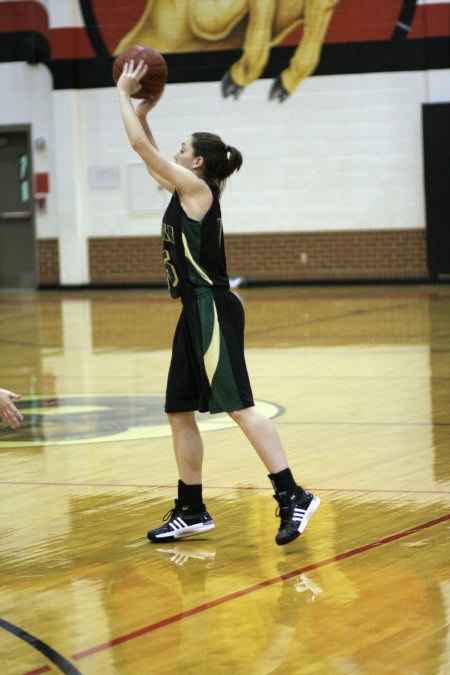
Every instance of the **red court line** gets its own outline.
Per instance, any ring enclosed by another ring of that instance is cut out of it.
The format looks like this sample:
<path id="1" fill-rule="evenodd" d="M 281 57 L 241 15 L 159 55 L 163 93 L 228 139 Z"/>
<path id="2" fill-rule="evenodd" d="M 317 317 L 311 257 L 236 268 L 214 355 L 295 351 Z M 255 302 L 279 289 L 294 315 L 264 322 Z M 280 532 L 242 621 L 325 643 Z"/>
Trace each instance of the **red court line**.
<path id="1" fill-rule="evenodd" d="M 145 489 L 152 488 L 163 489 L 165 488 L 176 489 L 176 484 L 122 483 L 103 483 L 81 482 L 52 482 L 30 481 L 0 481 L 0 485 L 23 486 L 38 486 L 45 487 L 49 486 L 64 487 L 84 487 L 113 488 L 134 488 Z M 389 494 L 419 494 L 442 495 L 450 494 L 450 490 L 403 490 L 395 489 L 343 488 L 330 487 L 326 488 L 310 486 L 310 490 L 322 492 L 334 492 L 370 494 L 384 493 Z M 273 488 L 269 486 L 218 486 L 206 485 L 206 490 L 225 490 L 248 491 L 273 491 Z"/>
<path id="2" fill-rule="evenodd" d="M 357 555 L 411 535 L 420 531 L 450 520 L 450 513 L 433 520 L 423 523 L 402 532 L 391 535 L 366 545 L 342 553 L 319 562 L 310 564 L 287 573 L 234 592 L 193 608 L 184 612 L 173 615 L 109 641 L 74 654 L 71 658 L 77 661 L 81 660 L 89 656 L 111 648 L 180 621 L 218 606 L 270 586 L 291 577 L 327 566 L 335 562 Z"/>

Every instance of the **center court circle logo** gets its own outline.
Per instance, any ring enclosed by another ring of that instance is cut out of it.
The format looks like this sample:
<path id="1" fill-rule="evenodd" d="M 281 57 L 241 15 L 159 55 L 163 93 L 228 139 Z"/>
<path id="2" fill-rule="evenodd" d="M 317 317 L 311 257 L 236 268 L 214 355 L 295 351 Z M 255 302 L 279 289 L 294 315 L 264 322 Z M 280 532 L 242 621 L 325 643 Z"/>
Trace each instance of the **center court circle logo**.
<path id="1" fill-rule="evenodd" d="M 112 395 L 104 394 L 79 394 L 73 395 L 24 397 L 18 404 L 25 420 L 18 430 L 2 429 L 0 433 L 0 448 L 29 447 L 51 445 L 66 445 L 86 443 L 117 442 L 169 436 L 171 432 L 164 410 L 164 394 L 116 394 Z M 214 414 L 205 413 L 196 415 L 200 432 L 213 431 L 234 427 L 235 423 L 225 414 Z M 275 403 L 257 400 L 255 404 L 266 416 L 273 418 L 282 414 L 285 410 Z"/>

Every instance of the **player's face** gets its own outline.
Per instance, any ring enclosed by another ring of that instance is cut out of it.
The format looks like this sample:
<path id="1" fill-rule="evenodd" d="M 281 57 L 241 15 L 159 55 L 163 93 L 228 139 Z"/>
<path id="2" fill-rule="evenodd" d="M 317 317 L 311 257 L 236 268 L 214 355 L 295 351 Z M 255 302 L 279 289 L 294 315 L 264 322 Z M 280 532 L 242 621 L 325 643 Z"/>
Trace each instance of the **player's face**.
<path id="1" fill-rule="evenodd" d="M 181 165 L 189 169 L 192 169 L 195 162 L 195 158 L 192 144 L 192 138 L 188 137 L 182 144 L 178 152 L 174 155 L 174 159 L 176 163 Z"/>

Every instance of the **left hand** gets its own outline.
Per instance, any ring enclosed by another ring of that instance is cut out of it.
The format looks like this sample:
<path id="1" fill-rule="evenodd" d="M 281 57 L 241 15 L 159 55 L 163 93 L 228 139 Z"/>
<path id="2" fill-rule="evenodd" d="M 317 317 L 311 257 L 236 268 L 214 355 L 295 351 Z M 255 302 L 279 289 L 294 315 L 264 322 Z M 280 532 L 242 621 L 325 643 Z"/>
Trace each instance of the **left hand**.
<path id="1" fill-rule="evenodd" d="M 136 112 L 139 118 L 144 119 L 147 115 L 150 110 L 155 106 L 160 99 L 162 95 L 163 91 L 161 90 L 160 94 L 144 99 L 140 101 L 136 108 Z"/>
<path id="2" fill-rule="evenodd" d="M 133 59 L 129 62 L 125 63 L 122 73 L 117 83 L 117 88 L 130 96 L 136 93 L 140 88 L 140 81 L 145 75 L 147 73 L 148 67 L 142 59 L 136 65 Z"/>

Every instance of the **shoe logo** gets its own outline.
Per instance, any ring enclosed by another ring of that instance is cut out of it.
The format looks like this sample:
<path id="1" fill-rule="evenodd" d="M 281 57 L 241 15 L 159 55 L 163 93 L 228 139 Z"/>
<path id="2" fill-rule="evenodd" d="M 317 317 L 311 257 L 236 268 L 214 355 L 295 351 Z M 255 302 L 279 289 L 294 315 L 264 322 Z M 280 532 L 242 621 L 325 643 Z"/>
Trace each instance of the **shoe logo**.
<path id="1" fill-rule="evenodd" d="M 177 518 L 172 521 L 168 524 L 172 527 L 173 530 L 179 530 L 184 528 L 188 526 L 187 525 L 181 518 Z"/>
<path id="2" fill-rule="evenodd" d="M 306 510 L 295 507 L 294 510 L 292 519 L 300 522 L 302 521 L 306 513 Z"/>

